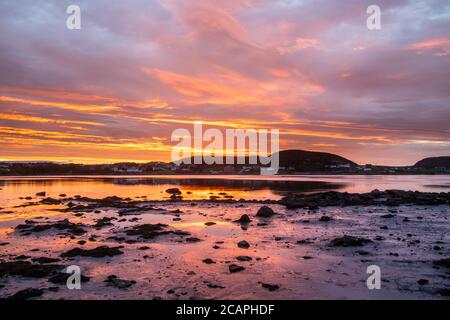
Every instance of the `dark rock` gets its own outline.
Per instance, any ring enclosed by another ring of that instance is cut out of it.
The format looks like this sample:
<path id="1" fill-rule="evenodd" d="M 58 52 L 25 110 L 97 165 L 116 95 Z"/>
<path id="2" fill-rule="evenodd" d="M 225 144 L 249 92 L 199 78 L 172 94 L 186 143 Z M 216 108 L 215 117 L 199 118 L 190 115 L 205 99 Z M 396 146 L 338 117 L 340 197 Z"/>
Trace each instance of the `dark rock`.
<path id="1" fill-rule="evenodd" d="M 246 214 L 243 214 L 239 219 L 234 221 L 234 222 L 246 224 L 246 223 L 250 223 L 251 221 L 250 217 Z"/>
<path id="2" fill-rule="evenodd" d="M 245 267 L 234 264 L 230 264 L 232 265 L 229 265 L 229 269 L 230 273 L 235 273 L 240 272 L 246 269 L 245 268 Z"/>
<path id="3" fill-rule="evenodd" d="M 392 256 L 398 257 L 400 255 L 397 253 L 390 252 L 389 255 Z"/>
<path id="4" fill-rule="evenodd" d="M 446 268 L 450 268 L 450 258 L 446 258 L 442 259 L 433 261 L 433 264 L 436 266 L 444 267 Z"/>
<path id="5" fill-rule="evenodd" d="M 72 274 L 70 273 L 61 272 L 49 278 L 48 281 L 55 284 L 59 284 L 63 285 L 67 284 L 68 277 L 69 278 Z M 90 279 L 91 278 L 83 275 L 80 275 L 80 281 L 83 283 L 88 282 Z"/>
<path id="6" fill-rule="evenodd" d="M 247 262 L 252 260 L 252 257 L 248 256 L 238 256 L 235 258 L 239 261 L 243 261 Z"/>
<path id="7" fill-rule="evenodd" d="M 181 189 L 175 188 L 170 188 L 164 191 L 167 193 L 173 195 L 180 195 L 183 193 L 179 190 Z"/>
<path id="8" fill-rule="evenodd" d="M 209 283 L 206 285 L 210 288 L 215 289 L 223 289 L 226 287 L 217 284 L 213 284 Z"/>
<path id="9" fill-rule="evenodd" d="M 46 264 L 53 263 L 61 261 L 60 259 L 56 258 L 43 257 L 39 257 L 37 258 L 33 258 L 32 261 L 42 264 Z"/>
<path id="10" fill-rule="evenodd" d="M 63 268 L 63 266 L 51 264 L 39 265 L 41 264 L 33 264 L 28 261 L 15 261 L 13 262 L 6 262 L 0 263 L 0 278 L 6 275 L 15 276 L 20 276 L 34 278 L 41 278 L 53 273 Z"/>
<path id="11" fill-rule="evenodd" d="M 135 284 L 136 284 L 136 281 L 132 280 L 128 280 L 120 279 L 116 276 L 115 275 L 111 275 L 107 277 L 108 278 L 104 281 L 110 285 L 119 289 L 125 289 L 130 287 Z"/>
<path id="12" fill-rule="evenodd" d="M 136 207 L 132 207 L 130 208 L 128 204 L 126 207 L 126 208 L 121 209 L 118 211 L 118 215 L 121 216 L 138 215 L 144 213 L 148 211 L 153 211 L 157 210 L 159 211 L 160 209 L 155 208 L 151 206 Z"/>
<path id="13" fill-rule="evenodd" d="M 240 248 L 247 249 L 251 246 L 250 245 L 246 240 L 241 240 L 243 241 L 238 242 L 237 246 Z"/>
<path id="14" fill-rule="evenodd" d="M 87 249 L 87 250 L 80 248 L 75 248 L 68 251 L 62 254 L 61 253 L 61 257 L 73 257 L 77 256 L 92 257 L 98 258 L 107 256 L 110 257 L 117 255 L 123 254 L 124 253 L 120 250 L 120 247 L 99 246 L 99 247 L 92 249 Z"/>
<path id="15" fill-rule="evenodd" d="M 207 264 L 213 264 L 217 263 L 213 260 L 209 258 L 207 258 L 201 261 L 204 263 Z"/>
<path id="16" fill-rule="evenodd" d="M 303 239 L 299 240 L 295 243 L 300 244 L 310 244 L 314 243 L 310 240 L 306 239 Z"/>
<path id="17" fill-rule="evenodd" d="M 35 194 L 37 195 L 35 196 L 46 196 L 46 192 L 39 192 Z"/>
<path id="18" fill-rule="evenodd" d="M 434 193 L 418 192 L 398 190 L 387 190 L 385 191 L 374 191 L 367 193 L 354 194 L 342 192 L 331 191 L 305 195 L 306 194 L 290 194 L 282 199 L 278 203 L 285 205 L 288 209 L 303 208 L 307 208 L 313 206 L 366 206 L 379 205 L 394 206 L 410 204 L 413 205 L 442 205 L 450 203 L 450 193 Z"/>
<path id="19" fill-rule="evenodd" d="M 362 246 L 366 244 L 371 243 L 372 241 L 368 239 L 350 236 L 344 235 L 346 236 L 336 238 L 331 241 L 331 245 L 333 246 L 340 247 L 347 247 Z"/>
<path id="20" fill-rule="evenodd" d="M 256 215 L 256 217 L 260 217 L 267 218 L 271 217 L 276 214 L 273 210 L 273 209 L 267 206 L 262 206 L 258 211 Z"/>
<path id="21" fill-rule="evenodd" d="M 425 279 L 419 279 L 418 282 L 419 285 L 425 285 L 429 283 L 429 280 Z"/>
<path id="22" fill-rule="evenodd" d="M 272 292 L 273 291 L 275 291 L 279 289 L 279 286 L 274 284 L 261 283 L 261 286 L 266 289 Z"/>
<path id="23" fill-rule="evenodd" d="M 199 238 L 195 237 L 189 237 L 185 239 L 187 243 L 188 242 L 197 242 L 201 241 Z"/>
<path id="24" fill-rule="evenodd" d="M 214 222 L 206 222 L 205 225 L 208 226 L 212 226 L 217 224 Z"/>
<path id="25" fill-rule="evenodd" d="M 379 217 L 384 218 L 393 218 L 396 216 L 392 214 L 384 214 L 386 215 L 382 215 Z"/>
<path id="26" fill-rule="evenodd" d="M 328 222 L 334 219 L 328 216 L 321 216 L 319 220 L 319 221 L 324 222 Z"/>
<path id="27" fill-rule="evenodd" d="M 97 229 L 100 229 L 107 226 L 111 226 L 114 224 L 110 221 L 114 220 L 118 220 L 116 218 L 112 217 L 103 217 L 103 218 L 96 220 L 96 222 L 93 227 Z"/>
<path id="28" fill-rule="evenodd" d="M 8 299 L 17 300 L 27 300 L 27 299 L 39 297 L 43 295 L 44 291 L 43 289 L 27 288 L 28 289 L 21 290 L 17 292 L 13 295 L 8 298 Z"/>
<path id="29" fill-rule="evenodd" d="M 71 222 L 67 219 L 64 220 L 45 224 L 39 224 L 31 220 L 26 220 L 24 224 L 20 224 L 14 228 L 15 230 L 20 232 L 24 234 L 29 234 L 35 232 L 41 232 L 46 231 L 52 229 L 62 230 L 74 235 L 81 235 L 85 233 L 84 225 L 79 223 L 77 224 Z"/>
<path id="30" fill-rule="evenodd" d="M 61 200 L 50 198 L 45 198 L 40 201 L 41 204 L 54 205 L 61 204 L 62 202 Z"/>
<path id="31" fill-rule="evenodd" d="M 153 239 L 156 237 L 163 235 L 172 234 L 182 236 L 187 236 L 191 234 L 184 231 L 168 229 L 168 225 L 159 223 L 157 224 L 146 224 L 134 226 L 125 231 L 126 234 L 130 236 L 137 236 L 144 239 Z"/>
<path id="32" fill-rule="evenodd" d="M 20 256 L 16 256 L 13 260 L 26 260 L 30 258 L 30 256 L 22 255 L 18 255 Z"/>

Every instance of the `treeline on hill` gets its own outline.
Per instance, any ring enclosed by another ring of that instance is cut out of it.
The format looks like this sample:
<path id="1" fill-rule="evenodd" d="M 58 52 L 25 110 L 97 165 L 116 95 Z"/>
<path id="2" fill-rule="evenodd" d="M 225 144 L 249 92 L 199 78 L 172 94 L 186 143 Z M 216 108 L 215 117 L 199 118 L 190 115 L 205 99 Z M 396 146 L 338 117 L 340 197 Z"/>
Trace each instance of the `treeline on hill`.
<path id="1" fill-rule="evenodd" d="M 350 168 L 358 165 L 352 161 L 338 155 L 322 152 L 318 152 L 299 150 L 283 150 L 278 153 L 279 159 L 279 166 L 283 168 L 289 167 L 301 171 L 332 171 L 340 166 L 346 166 Z M 194 157 L 184 159 L 184 161 L 189 160 L 188 163 L 194 164 L 196 160 L 199 165 L 206 165 L 205 161 L 200 157 Z M 239 166 L 238 161 L 240 158 L 244 166 L 250 163 L 248 156 L 239 158 L 235 157 L 233 159 L 235 166 Z M 217 167 L 227 166 L 225 158 L 223 156 L 222 161 L 223 165 L 213 165 Z M 261 165 L 259 156 L 256 160 L 256 165 Z"/>
<path id="2" fill-rule="evenodd" d="M 429 169 L 438 168 L 446 169 L 450 169 L 450 156 L 442 156 L 440 157 L 432 157 L 423 159 L 417 162 L 414 166 L 416 167 Z"/>

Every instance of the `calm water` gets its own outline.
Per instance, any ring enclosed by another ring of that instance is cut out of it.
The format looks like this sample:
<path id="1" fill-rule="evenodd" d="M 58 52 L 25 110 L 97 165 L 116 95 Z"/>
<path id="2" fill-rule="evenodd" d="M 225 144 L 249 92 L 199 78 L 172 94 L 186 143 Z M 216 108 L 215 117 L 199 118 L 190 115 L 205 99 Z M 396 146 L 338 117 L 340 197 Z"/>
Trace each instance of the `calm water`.
<path id="1" fill-rule="evenodd" d="M 288 192 L 315 192 L 331 190 L 351 192 L 355 193 L 366 192 L 376 189 L 397 189 L 436 192 L 450 192 L 450 175 L 396 175 L 373 175 L 369 176 L 355 175 L 281 176 L 272 177 L 254 176 L 201 176 L 79 176 L 25 177 L 0 177 L 0 206 L 12 205 L 21 197 L 34 196 L 37 192 L 46 191 L 48 196 L 57 197 L 62 193 L 71 196 L 79 195 L 99 198 L 114 195 L 131 198 L 144 196 L 148 199 L 155 200 L 166 199 L 169 195 L 164 190 L 175 187 L 180 188 L 183 192 L 184 199 L 207 199 L 212 195 L 221 197 L 220 193 L 225 192 L 237 199 L 279 199 Z"/>

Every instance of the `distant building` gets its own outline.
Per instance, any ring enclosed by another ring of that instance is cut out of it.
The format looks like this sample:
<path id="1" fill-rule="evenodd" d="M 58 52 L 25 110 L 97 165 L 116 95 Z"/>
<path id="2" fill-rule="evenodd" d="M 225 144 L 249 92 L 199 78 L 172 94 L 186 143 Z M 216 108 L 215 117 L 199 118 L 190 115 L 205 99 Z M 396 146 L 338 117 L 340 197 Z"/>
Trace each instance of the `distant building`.
<path id="1" fill-rule="evenodd" d="M 341 164 L 329 165 L 328 168 L 335 169 L 349 169 L 351 168 L 351 164 L 349 163 L 344 163 L 346 164 Z"/>
<path id="2" fill-rule="evenodd" d="M 114 172 L 123 173 L 141 173 L 143 172 L 142 169 L 136 166 L 132 166 L 130 167 L 123 165 L 119 165 L 117 166 L 113 166 L 112 169 Z"/>

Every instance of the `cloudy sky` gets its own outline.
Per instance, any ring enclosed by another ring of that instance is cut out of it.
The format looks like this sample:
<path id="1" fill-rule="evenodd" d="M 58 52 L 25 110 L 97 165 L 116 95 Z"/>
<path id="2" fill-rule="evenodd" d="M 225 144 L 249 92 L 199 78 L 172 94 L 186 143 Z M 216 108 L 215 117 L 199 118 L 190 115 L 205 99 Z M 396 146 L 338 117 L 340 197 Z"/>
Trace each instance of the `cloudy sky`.
<path id="1" fill-rule="evenodd" d="M 424 157 L 450 154 L 450 2 L 433 0 L 419 1 L 398 0 L 342 1 L 307 0 L 239 0 L 227 1 L 205 0 L 132 0 L 126 1 L 94 0 L 1 0 L 0 6 L 0 160 L 45 160 L 91 162 L 170 160 L 172 130 L 179 128 L 192 129 L 193 120 L 202 120 L 207 126 L 219 128 L 264 128 L 281 130 L 281 149 L 293 148 L 337 153 L 359 163 L 402 165 L 412 164 Z M 372 3 L 381 7 L 382 30 L 369 31 L 366 26 L 367 8 Z M 81 30 L 68 30 L 66 9 L 72 3 L 81 7 Z"/>

